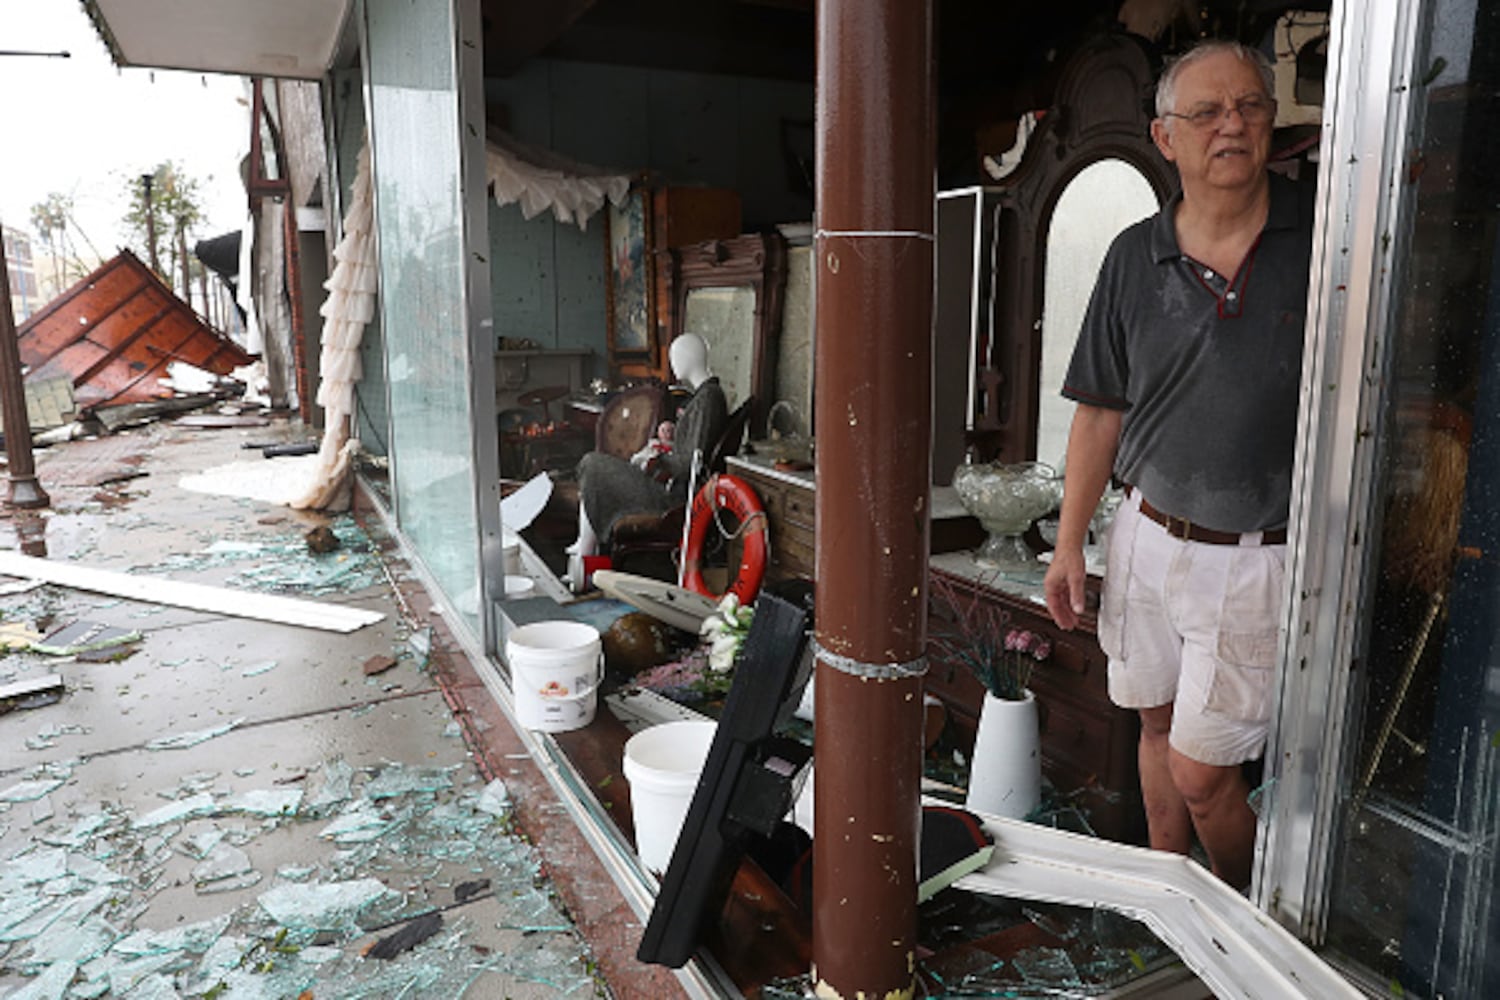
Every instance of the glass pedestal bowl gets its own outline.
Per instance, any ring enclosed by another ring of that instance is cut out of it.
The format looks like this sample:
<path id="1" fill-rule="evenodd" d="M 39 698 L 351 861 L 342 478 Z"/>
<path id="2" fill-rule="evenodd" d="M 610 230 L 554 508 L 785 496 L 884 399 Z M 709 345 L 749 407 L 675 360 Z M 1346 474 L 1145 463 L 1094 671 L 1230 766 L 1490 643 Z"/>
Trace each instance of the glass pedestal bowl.
<path id="1" fill-rule="evenodd" d="M 964 508 L 979 520 L 989 536 L 973 557 L 979 565 L 998 570 L 1007 575 L 1027 577 L 1040 575 L 1042 567 L 1022 537 L 1033 521 L 1057 507 L 1061 499 L 1062 483 L 1052 466 L 1037 462 L 964 464 L 956 470 L 952 484 Z"/>

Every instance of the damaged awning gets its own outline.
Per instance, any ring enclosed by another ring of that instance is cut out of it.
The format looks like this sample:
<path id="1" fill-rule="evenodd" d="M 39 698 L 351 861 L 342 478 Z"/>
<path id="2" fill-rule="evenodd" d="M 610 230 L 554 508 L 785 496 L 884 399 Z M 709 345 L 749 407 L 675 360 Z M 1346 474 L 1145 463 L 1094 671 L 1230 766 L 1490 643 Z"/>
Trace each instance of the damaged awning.
<path id="1" fill-rule="evenodd" d="M 73 387 L 76 404 L 81 411 L 108 405 L 151 401 L 169 393 L 158 384 L 172 362 L 184 363 L 223 376 L 254 359 L 225 335 L 208 326 L 133 254 L 126 250 L 67 290 L 17 329 L 18 347 L 28 386 L 66 377 Z"/>
<path id="2" fill-rule="evenodd" d="M 255 3 L 202 0 L 188 4 L 177 0 L 82 0 L 85 9 L 117 65 L 202 71 L 252 76 L 318 80 L 330 64 L 349 10 L 349 0 L 259 0 Z"/>
<path id="3" fill-rule="evenodd" d="M 219 236 L 199 241 L 195 244 L 194 255 L 210 270 L 220 277 L 232 291 L 237 287 L 240 265 L 242 231 L 235 230 Z"/>

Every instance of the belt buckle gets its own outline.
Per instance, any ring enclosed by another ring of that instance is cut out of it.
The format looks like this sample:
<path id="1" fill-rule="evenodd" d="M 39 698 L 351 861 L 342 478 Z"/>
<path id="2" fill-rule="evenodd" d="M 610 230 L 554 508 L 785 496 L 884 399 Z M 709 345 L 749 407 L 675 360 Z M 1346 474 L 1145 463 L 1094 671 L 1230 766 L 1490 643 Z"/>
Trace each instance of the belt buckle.
<path id="1" fill-rule="evenodd" d="M 1191 540 L 1192 522 L 1185 518 L 1166 514 L 1166 526 L 1169 536 L 1185 541 Z"/>

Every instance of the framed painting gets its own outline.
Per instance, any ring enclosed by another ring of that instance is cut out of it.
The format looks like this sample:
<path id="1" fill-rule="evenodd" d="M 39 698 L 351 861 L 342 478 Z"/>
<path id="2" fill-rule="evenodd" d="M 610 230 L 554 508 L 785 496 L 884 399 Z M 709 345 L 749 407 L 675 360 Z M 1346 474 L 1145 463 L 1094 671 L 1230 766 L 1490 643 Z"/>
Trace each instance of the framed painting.
<path id="1" fill-rule="evenodd" d="M 655 263 L 651 247 L 649 189 L 641 185 L 635 185 L 622 205 L 609 205 L 606 230 L 608 278 L 606 285 L 608 321 L 607 327 L 608 345 L 612 362 L 618 359 L 643 360 L 653 357 L 656 349 L 653 270 Z"/>

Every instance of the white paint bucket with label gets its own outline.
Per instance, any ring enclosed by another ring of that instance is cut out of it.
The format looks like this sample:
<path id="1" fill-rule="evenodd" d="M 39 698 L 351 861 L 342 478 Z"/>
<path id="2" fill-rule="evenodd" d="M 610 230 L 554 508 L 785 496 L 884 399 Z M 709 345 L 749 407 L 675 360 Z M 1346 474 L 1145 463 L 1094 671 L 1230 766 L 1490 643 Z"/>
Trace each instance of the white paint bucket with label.
<path id="1" fill-rule="evenodd" d="M 659 724 L 637 733 L 626 742 L 622 772 L 629 781 L 637 852 L 645 868 L 659 874 L 664 873 L 670 861 L 716 730 L 714 721 L 681 720 Z"/>
<path id="2" fill-rule="evenodd" d="M 506 644 L 506 661 L 510 667 L 517 719 L 522 727 L 549 732 L 560 732 L 580 728 L 592 722 L 596 710 L 597 690 L 602 674 L 602 646 L 599 631 L 591 625 L 569 621 L 544 621 L 521 626 L 510 632 Z"/>

